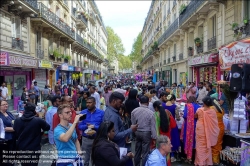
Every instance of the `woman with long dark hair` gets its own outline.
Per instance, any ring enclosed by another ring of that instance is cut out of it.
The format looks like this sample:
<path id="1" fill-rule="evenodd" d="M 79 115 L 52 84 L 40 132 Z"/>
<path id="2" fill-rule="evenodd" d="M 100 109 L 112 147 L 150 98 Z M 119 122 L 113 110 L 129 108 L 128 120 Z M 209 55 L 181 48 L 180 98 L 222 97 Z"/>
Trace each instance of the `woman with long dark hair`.
<path id="1" fill-rule="evenodd" d="M 160 101 L 155 101 L 153 104 L 153 106 L 155 110 L 155 116 L 156 126 L 157 136 L 162 135 L 169 136 L 167 137 L 171 138 L 171 129 L 175 128 L 176 126 L 176 122 L 174 118 L 173 117 L 170 112 L 162 107 L 162 102 Z M 168 154 L 167 159 L 168 166 L 170 166 L 171 163 L 170 158 L 170 154 L 169 156 Z"/>
<path id="2" fill-rule="evenodd" d="M 119 148 L 115 143 L 111 141 L 114 137 L 115 134 L 114 129 L 114 123 L 110 121 L 103 121 L 98 130 L 95 138 L 93 143 L 91 156 L 93 164 L 93 165 L 98 166 L 124 166 L 128 160 L 134 156 L 132 152 L 127 153 L 122 159 L 120 159 Z"/>
<path id="3" fill-rule="evenodd" d="M 136 89 L 132 89 L 129 91 L 128 98 L 125 102 L 126 112 L 125 112 L 130 118 L 131 116 L 131 112 L 136 108 L 140 106 L 139 103 L 139 101 L 137 99 L 138 91 Z"/>
<path id="4" fill-rule="evenodd" d="M 176 156 L 178 160 L 179 154 L 180 140 L 179 129 L 178 131 L 178 126 L 177 126 L 171 130 L 171 140 L 172 146 L 171 161 L 174 162 L 176 161 L 175 155 Z M 174 119 L 180 119 L 179 114 L 177 106 L 175 103 L 176 99 L 176 96 L 173 94 L 169 94 L 167 97 L 167 101 L 165 105 L 163 103 L 163 107 L 171 112 L 172 115 Z"/>

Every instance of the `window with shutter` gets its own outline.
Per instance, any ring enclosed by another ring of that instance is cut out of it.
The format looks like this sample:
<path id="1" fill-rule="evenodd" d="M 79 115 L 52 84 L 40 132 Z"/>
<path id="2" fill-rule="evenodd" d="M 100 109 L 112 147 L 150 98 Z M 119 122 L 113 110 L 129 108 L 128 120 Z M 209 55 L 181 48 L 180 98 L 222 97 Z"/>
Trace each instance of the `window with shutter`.
<path id="1" fill-rule="evenodd" d="M 19 18 L 15 18 L 16 26 L 16 38 L 21 38 L 21 19 Z"/>
<path id="2" fill-rule="evenodd" d="M 42 46 L 41 45 L 41 32 L 37 32 L 37 49 L 41 50 Z"/>
<path id="3" fill-rule="evenodd" d="M 67 53 L 67 44 L 68 43 L 64 42 L 64 55 L 68 54 Z"/>
<path id="4" fill-rule="evenodd" d="M 56 14 L 60 19 L 60 8 L 58 7 L 56 7 Z"/>
<path id="5" fill-rule="evenodd" d="M 12 20 L 12 37 L 17 38 L 21 38 L 21 19 L 17 17 L 13 17 Z"/>
<path id="6" fill-rule="evenodd" d="M 51 38 L 49 38 L 49 51 L 52 51 L 53 49 L 53 39 Z"/>
<path id="7" fill-rule="evenodd" d="M 16 38 L 16 26 L 15 17 L 13 17 L 12 20 L 12 37 Z"/>

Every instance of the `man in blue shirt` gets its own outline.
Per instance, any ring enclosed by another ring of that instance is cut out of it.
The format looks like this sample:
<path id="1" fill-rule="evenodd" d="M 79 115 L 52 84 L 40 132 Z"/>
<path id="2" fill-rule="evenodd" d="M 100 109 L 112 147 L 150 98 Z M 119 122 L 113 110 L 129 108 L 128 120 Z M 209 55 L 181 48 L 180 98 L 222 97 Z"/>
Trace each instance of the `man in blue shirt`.
<path id="1" fill-rule="evenodd" d="M 53 107 L 47 111 L 45 117 L 46 121 L 50 126 L 50 130 L 48 132 L 49 143 L 52 145 L 56 144 L 54 142 L 53 126 L 53 117 L 54 115 L 57 111 L 58 106 L 61 104 L 61 97 L 59 96 L 53 96 L 53 98 L 51 100 Z"/>
<path id="2" fill-rule="evenodd" d="M 92 146 L 95 136 L 95 134 L 92 135 L 87 132 L 91 127 L 93 129 L 91 130 L 97 131 L 99 127 L 103 120 L 104 113 L 105 112 L 97 108 L 96 107 L 96 101 L 94 97 L 89 97 L 86 103 L 87 109 L 83 110 L 82 110 L 80 114 L 86 114 L 86 119 L 80 122 L 78 127 L 82 132 L 82 148 L 83 154 L 84 166 L 89 166 L 89 162 L 91 153 Z"/>
<path id="3" fill-rule="evenodd" d="M 118 92 L 113 92 L 110 97 L 109 100 L 109 106 L 106 108 L 104 118 L 105 121 L 111 121 L 114 123 L 115 135 L 113 141 L 120 147 L 125 147 L 126 141 L 126 137 L 130 135 L 131 133 L 136 131 L 138 127 L 138 125 L 131 125 L 131 127 L 129 129 L 125 130 L 122 119 L 120 118 L 119 111 L 123 102 L 125 99 L 124 95 Z"/>
<path id="4" fill-rule="evenodd" d="M 161 135 L 157 137 L 156 142 L 156 149 L 150 154 L 148 158 L 145 166 L 165 166 L 167 165 L 166 161 L 166 157 L 171 151 L 171 149 L 172 145 L 170 140 L 167 136 Z"/>

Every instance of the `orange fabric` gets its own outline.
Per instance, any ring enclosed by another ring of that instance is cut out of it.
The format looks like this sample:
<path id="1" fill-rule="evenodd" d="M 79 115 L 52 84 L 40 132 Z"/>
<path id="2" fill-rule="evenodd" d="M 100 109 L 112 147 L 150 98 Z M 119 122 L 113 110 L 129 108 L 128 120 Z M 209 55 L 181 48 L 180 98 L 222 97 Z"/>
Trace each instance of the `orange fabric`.
<path id="1" fill-rule="evenodd" d="M 196 126 L 196 148 L 195 165 L 203 166 L 204 165 L 213 165 L 212 158 L 212 153 L 211 146 L 217 145 L 216 144 L 218 139 L 219 131 L 218 122 L 216 112 L 215 110 L 210 108 L 211 109 L 204 110 L 204 108 L 203 107 L 198 109 L 196 113 L 198 116 L 198 120 Z"/>
<path id="2" fill-rule="evenodd" d="M 218 112 L 218 110 L 214 107 L 212 108 L 215 110 L 216 110 L 217 117 L 218 121 L 218 125 L 220 130 L 217 142 L 218 143 L 214 146 L 212 146 L 212 157 L 213 163 L 220 163 L 220 151 L 222 150 L 222 146 L 224 133 L 224 125 L 223 120 L 224 110 L 222 113 Z"/>
<path id="3" fill-rule="evenodd" d="M 57 113 L 55 113 L 53 117 L 52 125 L 52 129 L 54 130 L 56 126 L 60 123 L 60 119 Z M 72 113 L 72 117 L 70 123 L 73 123 L 76 116 L 76 113 L 74 109 L 72 107 L 71 109 Z M 81 137 L 81 136 L 80 132 L 78 128 L 78 125 L 76 125 L 76 131 L 78 138 L 79 141 Z"/>

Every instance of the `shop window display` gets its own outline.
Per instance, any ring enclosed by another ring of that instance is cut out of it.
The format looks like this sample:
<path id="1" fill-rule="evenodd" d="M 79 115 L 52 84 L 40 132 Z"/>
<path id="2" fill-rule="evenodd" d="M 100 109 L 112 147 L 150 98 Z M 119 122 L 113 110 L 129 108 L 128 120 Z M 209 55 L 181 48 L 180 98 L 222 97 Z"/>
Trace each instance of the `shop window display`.
<path id="1" fill-rule="evenodd" d="M 212 83 L 216 83 L 217 81 L 217 68 L 215 67 L 202 67 L 199 69 L 200 77 L 200 81 L 208 81 Z"/>

